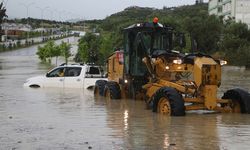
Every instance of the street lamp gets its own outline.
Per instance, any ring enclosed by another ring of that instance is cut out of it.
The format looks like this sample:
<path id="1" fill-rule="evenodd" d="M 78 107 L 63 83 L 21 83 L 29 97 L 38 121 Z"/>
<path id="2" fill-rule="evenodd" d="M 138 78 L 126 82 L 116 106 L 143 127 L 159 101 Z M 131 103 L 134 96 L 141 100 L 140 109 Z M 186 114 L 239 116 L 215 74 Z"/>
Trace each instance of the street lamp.
<path id="1" fill-rule="evenodd" d="M 51 14 L 50 19 L 52 21 L 54 21 L 54 14 L 53 10 L 48 9 L 48 10 L 50 13 Z M 49 18 L 48 17 L 48 19 L 49 19 Z"/>
<path id="2" fill-rule="evenodd" d="M 50 30 L 50 34 L 52 37 L 53 39 L 54 37 L 54 33 L 55 29 L 54 22 L 53 10 L 49 9 L 48 8 L 48 13 L 49 11 L 51 15 L 49 15 L 51 16 L 47 18 L 50 19 L 50 20 L 53 24 L 51 29 Z"/>
<path id="3" fill-rule="evenodd" d="M 42 28 L 42 30 L 43 30 L 44 26 L 43 19 L 44 11 L 47 9 L 49 9 L 49 7 L 42 8 L 37 6 L 38 10 L 39 8 L 41 12 L 41 18 L 42 24 L 41 22 Z M 41 35 L 43 41 L 43 31 L 42 32 L 41 30 Z"/>
<path id="4" fill-rule="evenodd" d="M 26 13 L 27 17 L 27 25 L 29 25 L 29 18 L 28 20 L 29 14 L 29 7 L 35 3 L 34 2 L 27 4 L 23 3 L 19 3 L 22 5 L 26 8 L 26 12 L 27 14 Z M 27 31 L 27 42 L 29 38 L 29 31 Z"/>

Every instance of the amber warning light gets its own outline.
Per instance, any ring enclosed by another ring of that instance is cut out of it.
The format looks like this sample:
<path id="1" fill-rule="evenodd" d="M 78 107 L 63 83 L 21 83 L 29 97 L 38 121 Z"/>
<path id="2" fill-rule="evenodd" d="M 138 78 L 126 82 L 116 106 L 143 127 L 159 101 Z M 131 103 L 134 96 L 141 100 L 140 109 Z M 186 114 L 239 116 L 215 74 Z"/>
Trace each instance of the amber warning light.
<path id="1" fill-rule="evenodd" d="M 156 24 L 157 24 L 159 20 L 156 16 L 153 20 L 153 23 Z"/>

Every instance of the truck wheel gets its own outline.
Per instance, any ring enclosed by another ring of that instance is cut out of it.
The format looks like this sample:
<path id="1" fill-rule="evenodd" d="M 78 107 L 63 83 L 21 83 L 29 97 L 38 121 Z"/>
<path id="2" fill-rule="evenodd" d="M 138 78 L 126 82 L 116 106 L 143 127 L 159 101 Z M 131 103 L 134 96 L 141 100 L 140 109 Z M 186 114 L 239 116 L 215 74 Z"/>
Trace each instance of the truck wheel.
<path id="1" fill-rule="evenodd" d="M 242 89 L 236 88 L 238 89 L 232 89 L 225 92 L 222 98 L 223 99 L 231 99 L 232 101 L 232 106 L 231 104 L 232 112 L 239 113 L 250 113 L 250 94 L 246 91 Z"/>
<path id="2" fill-rule="evenodd" d="M 97 80 L 95 84 L 94 91 L 94 95 L 96 96 L 100 96 L 98 95 L 103 96 L 104 96 L 104 89 L 107 82 L 106 80 Z"/>
<path id="3" fill-rule="evenodd" d="M 163 87 L 156 91 L 156 92 L 152 98 L 152 106 L 153 110 L 151 111 L 161 113 L 173 116 L 184 116 L 185 114 L 185 110 L 184 101 L 181 95 L 181 94 L 178 93 L 176 89 L 168 87 Z"/>
<path id="4" fill-rule="evenodd" d="M 104 90 L 105 96 L 106 97 L 109 99 L 120 99 L 121 97 L 121 92 L 119 84 L 115 82 L 109 81 L 105 86 Z"/>

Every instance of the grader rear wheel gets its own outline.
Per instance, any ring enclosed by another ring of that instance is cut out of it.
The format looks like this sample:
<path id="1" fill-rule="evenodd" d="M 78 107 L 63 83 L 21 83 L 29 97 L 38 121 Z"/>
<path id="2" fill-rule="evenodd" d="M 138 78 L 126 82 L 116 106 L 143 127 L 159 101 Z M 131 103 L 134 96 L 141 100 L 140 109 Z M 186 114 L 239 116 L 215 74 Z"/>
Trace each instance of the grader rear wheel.
<path id="1" fill-rule="evenodd" d="M 234 102 L 233 105 L 234 105 L 233 108 L 233 112 L 238 113 L 242 112 L 241 111 L 241 107 L 239 102 Z"/>
<path id="2" fill-rule="evenodd" d="M 181 94 L 178 93 L 176 89 L 168 87 L 163 87 L 161 88 L 155 92 L 154 96 L 151 98 L 152 106 L 152 111 L 173 116 L 184 116 L 185 114 L 185 110 L 184 101 Z"/>
<path id="3" fill-rule="evenodd" d="M 104 89 L 107 82 L 106 80 L 97 80 L 95 84 L 94 90 L 94 94 L 97 98 L 100 94 L 100 96 L 104 96 Z"/>
<path id="4" fill-rule="evenodd" d="M 94 95 L 95 97 L 99 97 L 100 95 L 99 87 L 95 86 L 94 89 Z"/>
<path id="5" fill-rule="evenodd" d="M 121 97 L 121 92 L 119 84 L 115 82 L 111 81 L 110 81 L 105 85 L 104 92 L 104 96 L 108 98 L 109 100 L 112 99 L 120 99 Z"/>
<path id="6" fill-rule="evenodd" d="M 112 98 L 110 92 L 109 88 L 108 90 L 107 88 L 105 92 L 105 98 L 106 96 L 107 100 L 111 100 Z"/>

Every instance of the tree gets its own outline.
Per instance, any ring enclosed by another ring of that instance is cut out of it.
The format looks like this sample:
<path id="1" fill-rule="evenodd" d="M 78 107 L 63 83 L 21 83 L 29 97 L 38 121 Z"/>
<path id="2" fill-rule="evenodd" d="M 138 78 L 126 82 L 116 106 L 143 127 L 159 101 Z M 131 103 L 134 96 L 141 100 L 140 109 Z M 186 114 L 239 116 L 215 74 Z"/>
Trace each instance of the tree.
<path id="1" fill-rule="evenodd" d="M 66 65 L 68 63 L 68 59 L 71 55 L 70 51 L 71 45 L 63 41 L 62 42 L 59 46 L 59 50 L 61 51 L 61 56 L 63 56 L 65 60 Z"/>
<path id="2" fill-rule="evenodd" d="M 48 59 L 50 63 L 52 57 L 56 57 L 56 65 L 57 63 L 58 56 L 63 56 L 65 59 L 66 64 L 68 61 L 68 59 L 71 55 L 70 51 L 71 45 L 67 43 L 62 41 L 63 42 L 59 45 L 56 45 L 54 41 L 50 40 L 52 41 L 48 41 L 43 47 L 39 46 L 38 45 L 38 50 L 36 54 L 40 57 L 38 58 L 44 62 L 48 61 L 46 60 Z"/>
<path id="3" fill-rule="evenodd" d="M 36 54 L 37 54 L 39 58 L 42 62 L 46 62 L 46 57 L 47 59 L 46 52 L 46 51 L 44 47 L 38 46 L 38 50 Z"/>
<path id="4" fill-rule="evenodd" d="M 3 5 L 3 2 L 1 2 L 0 5 L 0 25 L 1 23 L 0 27 L 0 31 L 2 31 L 2 26 L 1 26 L 5 17 L 6 19 L 8 16 L 6 14 L 6 9 Z M 0 37 L 2 36 L 2 32 L 0 32 Z M 0 40 L 1 40 L 2 39 L 0 39 Z"/>
<path id="5" fill-rule="evenodd" d="M 100 60 L 99 63 L 102 64 L 103 64 L 105 59 L 107 59 L 109 55 L 113 52 L 114 46 L 112 38 L 112 33 L 110 34 L 106 34 L 101 36 L 101 43 L 100 48 L 99 57 L 102 57 L 99 59 L 103 61 L 101 62 Z"/>
<path id="6" fill-rule="evenodd" d="M 76 62 L 88 62 L 88 53 L 87 48 L 88 50 L 87 44 L 85 42 L 81 42 L 81 39 L 78 45 L 78 51 L 74 59 Z"/>
<path id="7" fill-rule="evenodd" d="M 38 45 L 38 50 L 36 54 L 40 57 L 38 58 L 44 62 L 46 62 L 48 57 L 48 61 L 51 62 L 51 58 L 55 56 L 57 56 L 57 48 L 54 41 L 48 41 L 43 47 L 39 46 Z"/>
<path id="8" fill-rule="evenodd" d="M 205 53 L 214 53 L 218 48 L 217 42 L 220 40 L 221 33 L 223 25 L 221 21 L 215 16 L 208 16 L 204 15 L 206 16 L 199 16 L 191 18 L 186 18 L 184 22 L 185 24 L 185 28 L 188 32 L 191 38 L 191 39 L 195 45 L 195 50 Z"/>
<path id="9" fill-rule="evenodd" d="M 55 57 L 56 57 L 56 66 L 57 64 L 58 58 L 61 54 L 61 51 L 59 46 L 55 46 L 55 48 L 52 53 L 52 56 Z"/>
<path id="10" fill-rule="evenodd" d="M 229 22 L 227 22 L 224 27 L 223 37 L 219 45 L 220 45 L 220 49 L 222 53 L 223 52 L 225 57 L 229 62 L 230 64 L 242 66 L 243 65 L 249 66 L 250 64 L 250 39 L 250 31 L 247 26 L 246 24 L 240 22 L 238 23 L 231 21 Z"/>
<path id="11" fill-rule="evenodd" d="M 97 63 L 99 61 L 99 57 L 98 57 L 100 46 L 101 40 L 100 36 L 92 33 L 86 33 L 86 35 L 80 39 L 78 46 L 78 52 L 75 58 L 75 61 L 79 62 L 92 63 Z"/>

